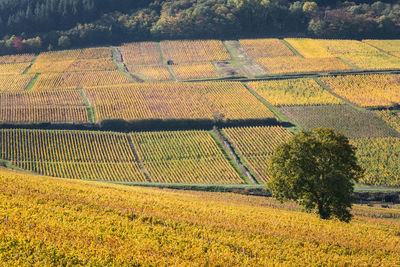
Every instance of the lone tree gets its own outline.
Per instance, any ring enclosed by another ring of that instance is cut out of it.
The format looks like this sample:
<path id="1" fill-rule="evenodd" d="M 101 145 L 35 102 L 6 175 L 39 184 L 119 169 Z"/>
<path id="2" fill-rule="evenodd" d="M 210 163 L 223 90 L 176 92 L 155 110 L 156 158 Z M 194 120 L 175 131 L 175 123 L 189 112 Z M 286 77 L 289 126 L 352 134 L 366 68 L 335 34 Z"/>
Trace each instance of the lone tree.
<path id="1" fill-rule="evenodd" d="M 354 181 L 356 181 L 363 175 L 363 169 L 358 165 L 355 153 L 355 147 L 352 146 L 346 136 L 331 129 L 325 129 L 322 128 L 311 131 L 302 131 L 298 133 L 286 143 L 276 148 L 275 152 L 270 161 L 269 171 L 272 178 L 267 185 L 273 196 L 282 202 L 286 200 L 294 200 L 304 207 L 307 212 L 317 209 L 321 219 L 328 219 L 334 216 L 342 221 L 349 222 L 352 216 L 350 212 L 352 201 L 352 195 L 354 188 Z"/>

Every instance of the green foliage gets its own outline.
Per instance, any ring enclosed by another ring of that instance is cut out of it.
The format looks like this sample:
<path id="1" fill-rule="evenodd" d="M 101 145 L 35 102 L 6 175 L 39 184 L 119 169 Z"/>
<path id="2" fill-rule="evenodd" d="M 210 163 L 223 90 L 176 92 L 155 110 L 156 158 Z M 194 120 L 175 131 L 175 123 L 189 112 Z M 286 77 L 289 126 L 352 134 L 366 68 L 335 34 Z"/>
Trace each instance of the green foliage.
<path id="1" fill-rule="evenodd" d="M 269 171 L 271 175 L 271 179 L 267 185 L 274 197 L 281 201 L 292 200 L 296 201 L 300 204 L 309 212 L 316 208 L 321 219 L 328 219 L 334 216 L 343 221 L 348 222 L 351 218 L 350 210 L 352 202 L 352 195 L 354 188 L 354 181 L 356 181 L 362 176 L 363 170 L 359 166 L 355 154 L 355 149 L 349 142 L 348 138 L 342 134 L 330 129 L 319 128 L 312 131 L 302 131 L 297 134 L 287 143 L 276 148 L 275 153 L 271 158 Z"/>
<path id="2" fill-rule="evenodd" d="M 323 105 L 319 106 L 305 106 L 283 107 L 279 109 L 294 122 L 299 125 L 308 130 L 311 130 L 315 128 L 332 128 L 343 133 L 350 138 L 367 137 L 398 137 L 399 135 L 396 131 L 389 126 L 372 111 L 357 110 L 349 105 Z"/>
<path id="3" fill-rule="evenodd" d="M 69 37 L 67 36 L 61 36 L 58 40 L 58 46 L 62 47 L 63 48 L 69 48 L 71 45 L 71 41 Z"/>

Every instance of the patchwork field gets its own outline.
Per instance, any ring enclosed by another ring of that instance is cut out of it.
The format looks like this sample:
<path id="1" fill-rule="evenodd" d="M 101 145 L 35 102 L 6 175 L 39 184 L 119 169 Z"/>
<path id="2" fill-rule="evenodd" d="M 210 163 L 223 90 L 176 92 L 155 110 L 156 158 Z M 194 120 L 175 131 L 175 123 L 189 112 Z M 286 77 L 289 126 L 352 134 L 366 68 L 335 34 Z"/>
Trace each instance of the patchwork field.
<path id="1" fill-rule="evenodd" d="M 271 104 L 275 106 L 283 106 L 306 105 L 338 104 L 342 104 L 344 102 L 333 95 L 322 87 L 313 79 L 289 79 L 285 80 L 277 80 L 267 81 L 249 82 L 248 85 L 253 90 Z"/>
<path id="2" fill-rule="evenodd" d="M 84 89 L 90 101 L 94 107 L 97 117 L 100 121 L 106 119 L 123 119 L 128 120 L 151 119 L 209 119 L 213 120 L 226 119 L 256 119 L 275 118 L 275 115 L 252 95 L 241 83 L 235 82 L 208 82 L 204 83 L 157 83 L 135 84 L 126 86 L 95 88 L 86 88 Z"/>
<path id="3" fill-rule="evenodd" d="M 261 58 L 265 57 L 266 58 L 279 57 L 294 56 L 294 54 L 281 40 L 277 39 L 242 39 L 238 41 L 245 50 L 248 55 L 253 58 Z"/>
<path id="4" fill-rule="evenodd" d="M 60 90 L 56 91 L 43 91 L 35 92 L 31 91 L 11 93 L 4 93 L 0 94 L 0 122 L 7 123 L 38 123 L 42 122 L 65 123 L 76 123 L 89 122 L 89 117 L 85 102 L 81 94 L 78 90 Z"/>
<path id="5" fill-rule="evenodd" d="M 61 73 L 47 73 L 39 75 L 38 79 L 32 89 L 33 91 L 48 90 L 56 90 L 64 88 L 75 88 L 93 86 L 97 86 L 116 85 L 123 84 L 132 83 L 131 79 L 122 73 L 118 71 L 96 71 L 92 72 L 83 72 Z"/>
<path id="6" fill-rule="evenodd" d="M 19 131 L 19 137 L 12 142 L 22 144 L 21 153 L 32 145 L 41 151 L 54 148 L 53 153 L 65 153 L 65 158 L 40 159 L 17 155 L 19 148 L 3 159 L 24 169 L 51 176 L 81 179 L 152 183 L 225 184 L 264 183 L 269 179 L 266 170 L 273 147 L 290 136 L 291 132 L 318 127 L 333 127 L 360 143 L 360 158 L 369 171 L 362 182 L 379 185 L 398 185 L 397 170 L 390 158 L 396 161 L 396 142 L 400 135 L 400 120 L 398 109 L 400 105 L 400 57 L 400 42 L 396 40 L 325 40 L 305 38 L 265 38 L 231 41 L 209 40 L 184 40 L 127 43 L 117 47 L 100 47 L 0 57 L 0 131 Z M 93 132 L 59 131 L 48 130 L 53 139 L 48 138 L 39 130 L 15 130 L 2 128 L 27 128 L 34 123 L 36 128 L 89 129 Z M 111 158 L 88 160 L 91 140 L 100 148 L 92 150 L 104 156 L 110 152 Z M 123 140 L 123 149 L 115 155 L 106 149 Z M 133 129 L 138 132 L 127 134 L 96 132 L 97 129 L 106 130 L 110 129 L 126 132 Z M 83 158 L 68 158 L 72 150 L 81 151 Z M 379 149 L 383 156 L 377 159 L 367 151 Z M 136 152 L 131 159 L 120 159 L 127 151 Z M 223 81 L 201 82 L 201 80 L 216 79 Z M 223 128 L 209 132 L 214 125 Z M 366 138 L 371 138 L 370 147 L 366 148 L 368 142 Z M 232 147 L 225 147 L 225 138 Z M 164 128 L 167 132 L 153 132 Z M 57 141 L 65 144 L 58 148 Z"/>
<path id="7" fill-rule="evenodd" d="M 320 80 L 334 92 L 338 95 L 361 107 L 392 107 L 400 104 L 400 75 L 394 75 L 376 74 L 374 75 L 352 75 L 320 78 Z"/>
<path id="8" fill-rule="evenodd" d="M 36 172 L 44 175 L 77 179 L 85 179 L 115 181 L 131 181 L 142 182 L 146 180 L 144 175 L 140 170 L 134 155 L 127 135 L 115 133 L 88 132 L 78 131 L 56 131 L 34 130 L 0 130 L 1 140 L 1 158 L 10 161 L 15 165 L 21 168 Z"/>
<path id="9" fill-rule="evenodd" d="M 241 184 L 245 182 L 239 175 L 228 161 L 208 131 L 178 131 L 176 132 L 155 132 L 133 133 L 131 135 L 134 146 L 149 175 L 149 179 L 153 182 L 164 183 L 208 184 Z"/>
<path id="10" fill-rule="evenodd" d="M 333 57 L 323 58 L 312 58 L 290 57 L 275 57 L 273 58 L 257 58 L 255 61 L 265 68 L 268 74 L 285 74 L 308 73 L 322 72 L 344 71 L 344 72 L 354 70 L 354 68 L 349 65 L 344 63 L 338 59 Z"/>

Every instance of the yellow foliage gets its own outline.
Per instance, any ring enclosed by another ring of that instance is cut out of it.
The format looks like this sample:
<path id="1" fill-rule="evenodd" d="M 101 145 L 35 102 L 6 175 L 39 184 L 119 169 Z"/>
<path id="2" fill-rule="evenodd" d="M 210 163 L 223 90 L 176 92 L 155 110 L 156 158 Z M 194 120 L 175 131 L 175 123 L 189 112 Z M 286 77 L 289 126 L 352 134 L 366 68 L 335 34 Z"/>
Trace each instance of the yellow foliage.
<path id="1" fill-rule="evenodd" d="M 0 130 L 2 158 L 10 161 L 15 165 L 25 169 L 46 175 L 77 179 L 87 179 L 117 181 L 130 181 L 143 182 L 146 180 L 139 168 L 129 142 L 129 137 L 125 134 L 97 132 L 71 131 L 18 130 Z"/>
<path id="2" fill-rule="evenodd" d="M 332 71 L 347 71 L 354 70 L 350 66 L 346 64 L 335 58 L 311 58 L 289 57 L 276 57 L 274 58 L 257 58 L 255 61 L 265 68 L 269 74 L 299 73 L 327 72 Z"/>
<path id="3" fill-rule="evenodd" d="M 222 119 L 226 119 L 275 118 L 274 114 L 260 102 L 239 82 L 194 82 L 192 83 L 152 83 L 132 84 L 124 86 L 120 86 L 97 88 L 84 88 L 95 110 L 99 120 L 118 118 L 127 120 L 156 118 L 161 119 Z"/>
<path id="4" fill-rule="evenodd" d="M 249 82 L 248 85 L 256 92 L 271 104 L 275 106 L 309 105 L 324 104 L 342 104 L 343 102 L 324 89 L 313 79 L 290 79 L 286 80 L 277 80 L 254 82 Z"/>
<path id="5" fill-rule="evenodd" d="M 32 64 L 30 63 L 17 63 L 13 64 L 0 64 L 0 75 L 16 75 L 24 73 L 24 71 Z"/>
<path id="6" fill-rule="evenodd" d="M 140 74 L 144 76 L 150 81 L 163 81 L 172 80 L 171 75 L 165 66 L 161 65 L 147 65 L 145 66 L 127 66 L 129 70 Z"/>
<path id="7" fill-rule="evenodd" d="M 144 166 L 149 173 L 149 177 L 152 182 L 163 183 L 209 184 L 240 184 L 244 182 L 227 160 L 215 141 L 207 131 L 176 131 L 174 132 L 153 132 L 131 133 L 133 143 Z"/>
<path id="8" fill-rule="evenodd" d="M 257 174 L 260 181 L 265 183 L 269 180 L 268 167 L 270 154 L 271 156 L 277 146 L 289 140 L 293 135 L 287 130 L 279 126 L 275 126 L 273 127 L 244 127 L 224 128 L 223 131 L 234 146 L 243 157 L 247 164 L 251 166 Z"/>
<path id="9" fill-rule="evenodd" d="M 400 40 L 363 40 L 363 42 L 371 45 L 375 47 L 383 50 L 390 53 L 395 52 L 400 52 Z"/>
<path id="10" fill-rule="evenodd" d="M 365 176 L 359 181 L 362 183 L 376 185 L 396 186 L 396 187 L 400 186 L 400 138 L 392 137 L 388 137 L 386 138 L 363 138 L 352 140 L 353 145 L 357 147 L 356 155 L 360 164 L 365 170 Z"/>
<path id="11" fill-rule="evenodd" d="M 111 70 L 116 69 L 111 57 L 112 56 L 110 48 L 101 48 L 92 48 L 76 50 L 67 50 L 52 52 L 46 52 L 39 55 L 30 69 L 28 73 L 65 72 L 77 71 L 96 70 Z"/>
<path id="12" fill-rule="evenodd" d="M 285 38 L 284 40 L 286 41 L 294 48 L 303 56 L 306 58 L 319 58 L 334 57 L 328 51 L 314 40 L 309 38 Z"/>
<path id="13" fill-rule="evenodd" d="M 31 90 L 53 90 L 63 88 L 77 88 L 87 86 L 97 86 L 114 85 L 131 83 L 133 81 L 119 71 L 94 71 L 90 72 L 82 72 L 60 73 L 49 73 L 41 74 Z"/>
<path id="14" fill-rule="evenodd" d="M 400 104 L 400 94 L 399 75 L 372 74 L 370 75 L 352 75 L 332 77 L 324 77 L 319 79 L 330 88 L 333 92 L 346 99 L 362 107 L 388 107 Z"/>
<path id="15" fill-rule="evenodd" d="M 400 69 L 400 59 L 383 53 L 377 53 L 375 54 L 346 54 L 341 56 L 341 58 L 350 63 L 356 66 L 361 69 L 369 70 L 392 69 Z"/>
<path id="16" fill-rule="evenodd" d="M 367 44 L 354 40 L 331 40 L 315 39 L 316 42 L 323 47 L 331 54 L 335 56 L 340 56 L 348 54 L 372 54 L 381 53 L 375 48 L 374 48 Z"/>
<path id="17" fill-rule="evenodd" d="M 61 91 L 49 92 L 36 92 L 30 91 L 10 93 L 4 93 L 0 94 L 0 121 L 5 122 L 22 123 L 53 122 L 87 122 L 89 121 L 87 109 L 86 109 L 84 100 L 79 91 L 71 90 Z"/>
<path id="18" fill-rule="evenodd" d="M 41 105 L 39 106 L 20 106 L 4 107 L 0 107 L 0 122 L 11 123 L 39 123 L 43 122 L 64 123 L 76 123 L 89 122 L 88 112 L 86 107 L 82 106 L 57 106 Z"/>
<path id="19" fill-rule="evenodd" d="M 131 43 L 125 44 L 120 47 L 120 50 L 122 54 L 124 63 L 128 65 L 158 65 L 162 64 L 161 51 L 158 43 L 154 42 L 138 42 L 136 43 Z"/>
<path id="20" fill-rule="evenodd" d="M 266 57 L 277 57 L 290 56 L 294 56 L 293 52 L 279 39 L 242 39 L 238 41 L 245 50 L 248 55 L 253 58 Z"/>
<path id="21" fill-rule="evenodd" d="M 185 41 L 164 41 L 160 42 L 165 61 L 171 60 L 175 63 L 182 63 L 205 62 L 216 61 L 229 60 L 230 57 L 221 41 L 217 40 L 200 40 L 196 41 L 190 40 Z"/>
<path id="22" fill-rule="evenodd" d="M 7 92 L 11 92 L 24 91 L 25 89 L 28 85 L 32 78 L 34 78 L 34 75 L 30 74 L 24 74 L 20 75 L 0 75 L 0 93 Z"/>
<path id="23" fill-rule="evenodd" d="M 3 265 L 13 266 L 24 265 L 67 265 L 132 266 L 137 265 L 150 266 L 201 266 L 205 265 L 220 266 L 257 266 L 282 265 L 333 266 L 337 265 L 360 266 L 396 266 L 400 260 L 399 221 L 365 217 L 386 215 L 399 216 L 399 210 L 355 206 L 353 212 L 360 215 L 348 224 L 337 221 L 320 220 L 315 214 L 309 214 L 298 211 L 298 207 L 292 204 L 282 205 L 269 198 L 239 195 L 235 194 L 165 190 L 79 181 L 66 181 L 0 169 L 0 248 L 0 258 Z"/>
<path id="24" fill-rule="evenodd" d="M 196 64 L 183 64 L 175 65 L 171 66 L 173 72 L 178 80 L 203 79 L 201 78 L 216 78 L 221 76 L 212 63 L 198 63 Z"/>

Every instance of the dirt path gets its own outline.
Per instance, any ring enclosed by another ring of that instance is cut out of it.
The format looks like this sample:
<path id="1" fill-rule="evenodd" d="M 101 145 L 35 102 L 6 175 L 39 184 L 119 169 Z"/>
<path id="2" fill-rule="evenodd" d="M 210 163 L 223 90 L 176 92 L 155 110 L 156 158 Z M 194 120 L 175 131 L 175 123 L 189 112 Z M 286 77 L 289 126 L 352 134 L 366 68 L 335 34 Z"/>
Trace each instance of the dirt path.
<path id="1" fill-rule="evenodd" d="M 233 149 L 230 144 L 220 132 L 218 129 L 213 129 L 213 131 L 224 146 L 225 148 L 228 152 L 231 157 L 236 163 L 244 175 L 254 184 L 258 184 L 258 183 L 250 173 L 247 169 L 240 161 L 236 154 L 234 153 Z"/>
<path id="2" fill-rule="evenodd" d="M 241 66 L 242 72 L 244 72 L 248 77 L 252 77 L 262 75 L 267 75 L 267 73 L 261 66 L 254 62 L 252 58 L 248 55 L 244 49 L 240 44 L 238 41 L 230 40 L 232 41 L 224 41 L 225 47 L 227 48 L 231 55 L 233 60 L 239 62 Z"/>
<path id="3" fill-rule="evenodd" d="M 122 69 L 122 71 L 129 75 L 133 80 L 140 83 L 144 82 L 145 81 L 136 76 L 129 71 L 123 60 L 123 57 L 121 52 L 118 47 L 113 47 L 113 49 L 112 50 L 116 53 L 113 53 L 113 55 L 115 58 L 118 64 Z"/>
<path id="4" fill-rule="evenodd" d="M 136 161 L 137 162 L 139 167 L 141 171 L 144 175 L 148 183 L 152 183 L 152 182 L 149 177 L 151 177 L 150 176 L 143 164 L 138 155 L 135 148 L 131 137 L 129 136 L 128 135 L 128 140 L 134 156 Z"/>

